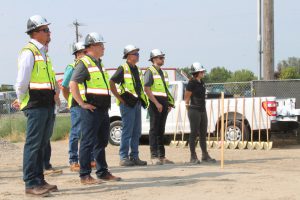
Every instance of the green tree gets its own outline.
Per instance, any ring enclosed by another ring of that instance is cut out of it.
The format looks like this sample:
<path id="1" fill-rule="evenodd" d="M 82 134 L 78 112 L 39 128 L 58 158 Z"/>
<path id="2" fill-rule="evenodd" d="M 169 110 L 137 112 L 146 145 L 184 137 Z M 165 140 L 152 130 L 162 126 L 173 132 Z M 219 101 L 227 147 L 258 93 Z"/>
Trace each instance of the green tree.
<path id="1" fill-rule="evenodd" d="M 234 72 L 230 78 L 229 77 L 228 82 L 243 82 L 250 81 L 258 79 L 257 78 L 252 71 L 244 69 L 240 70 L 238 70 Z"/>
<path id="2" fill-rule="evenodd" d="M 298 73 L 300 73 L 300 58 L 294 57 L 290 57 L 286 60 L 283 60 L 279 62 L 277 66 L 277 71 L 278 69 L 279 73 L 285 68 L 290 67 L 295 67 Z"/>
<path id="3" fill-rule="evenodd" d="M 209 82 L 214 83 L 221 83 L 225 82 L 231 77 L 232 73 L 230 70 L 225 69 L 225 67 L 214 67 L 216 68 L 212 68 L 210 73 L 206 76 L 209 76 L 207 77 L 209 81 Z"/>
<path id="4" fill-rule="evenodd" d="M 296 79 L 300 78 L 300 74 L 298 72 L 297 67 L 286 67 L 282 69 L 281 70 L 279 77 L 281 79 Z"/>

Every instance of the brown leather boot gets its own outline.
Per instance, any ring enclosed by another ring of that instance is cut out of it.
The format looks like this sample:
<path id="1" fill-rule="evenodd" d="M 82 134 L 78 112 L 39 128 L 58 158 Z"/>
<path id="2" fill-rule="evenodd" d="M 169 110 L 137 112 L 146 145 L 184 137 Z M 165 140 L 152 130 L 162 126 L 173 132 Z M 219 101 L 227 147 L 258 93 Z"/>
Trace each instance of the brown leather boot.
<path id="1" fill-rule="evenodd" d="M 49 190 L 51 192 L 57 192 L 58 191 L 58 187 L 56 185 L 52 185 L 48 183 L 44 180 L 42 184 L 43 184 L 42 187 Z"/>
<path id="2" fill-rule="evenodd" d="M 25 190 L 25 194 L 28 195 L 38 196 L 45 197 L 50 195 L 50 191 L 42 186 L 37 186 L 30 188 L 26 188 Z"/>
<path id="3" fill-rule="evenodd" d="M 113 175 L 108 171 L 102 176 L 98 176 L 98 178 L 103 180 L 106 181 L 121 181 L 121 177 L 118 177 Z"/>
<path id="4" fill-rule="evenodd" d="M 89 175 L 88 175 L 81 177 L 81 183 L 84 185 L 90 185 L 99 184 L 103 183 L 103 181 L 96 179 Z"/>
<path id="5" fill-rule="evenodd" d="M 70 164 L 70 171 L 75 172 L 79 172 L 80 170 L 80 165 L 77 163 L 74 163 Z"/>

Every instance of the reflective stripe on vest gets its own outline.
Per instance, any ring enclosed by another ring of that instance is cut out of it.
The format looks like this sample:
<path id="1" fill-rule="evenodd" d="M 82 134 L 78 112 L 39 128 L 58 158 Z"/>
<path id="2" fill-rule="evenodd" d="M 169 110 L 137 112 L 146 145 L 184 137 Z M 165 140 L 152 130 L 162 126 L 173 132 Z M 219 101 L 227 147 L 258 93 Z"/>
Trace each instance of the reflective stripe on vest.
<path id="1" fill-rule="evenodd" d="M 21 106 L 20 105 L 21 110 L 26 107 L 30 99 L 29 91 L 32 90 L 45 90 L 50 92 L 51 90 L 55 90 L 55 73 L 53 70 L 52 66 L 51 61 L 47 54 L 45 55 L 46 57 L 46 62 L 44 59 L 41 53 L 37 47 L 32 43 L 28 43 L 22 50 L 21 52 L 28 50 L 29 50 L 33 53 L 34 61 L 34 65 L 32 70 L 31 73 L 30 81 L 28 86 L 29 90 L 25 95 L 25 99 L 22 99 Z"/>
<path id="2" fill-rule="evenodd" d="M 80 59 L 83 63 L 89 72 L 90 76 L 90 80 L 89 80 L 85 82 L 87 84 L 78 84 L 80 92 L 81 95 L 83 100 L 86 101 L 87 100 L 85 96 L 85 94 L 102 95 L 110 95 L 109 75 L 108 74 L 105 69 L 102 63 L 100 67 L 102 67 L 103 73 L 103 75 L 99 68 L 93 61 L 90 57 L 86 56 L 84 56 L 84 57 Z"/>

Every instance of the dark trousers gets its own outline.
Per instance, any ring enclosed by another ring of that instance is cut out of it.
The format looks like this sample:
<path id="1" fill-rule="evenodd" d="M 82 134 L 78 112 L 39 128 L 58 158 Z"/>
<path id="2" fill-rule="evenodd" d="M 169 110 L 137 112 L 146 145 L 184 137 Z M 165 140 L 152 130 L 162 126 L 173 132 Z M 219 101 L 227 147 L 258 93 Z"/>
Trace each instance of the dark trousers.
<path id="1" fill-rule="evenodd" d="M 151 158 L 164 158 L 165 156 L 164 139 L 165 127 L 168 114 L 168 108 L 167 106 L 163 106 L 163 111 L 160 113 L 152 102 L 150 102 L 149 109 L 148 108 L 150 118 L 150 122 L 149 139 L 150 148 Z"/>
<path id="2" fill-rule="evenodd" d="M 190 108 L 188 111 L 188 115 L 190 123 L 190 128 L 191 132 L 189 136 L 189 143 L 191 155 L 196 155 L 195 148 L 196 137 L 199 136 L 200 142 L 200 146 L 203 154 L 207 153 L 206 137 L 207 133 L 207 115 L 206 111 L 204 112 L 202 112 L 196 109 Z"/>
<path id="3" fill-rule="evenodd" d="M 25 141 L 23 157 L 23 179 L 25 183 L 25 188 L 31 188 L 43 184 L 44 179 L 43 170 L 43 161 L 45 148 L 49 141 L 52 134 L 54 116 L 54 106 L 46 108 L 33 108 L 25 110 L 24 113 L 27 118 L 26 141 Z"/>
<path id="4" fill-rule="evenodd" d="M 80 173 L 80 177 L 82 177 L 90 174 L 91 172 L 90 157 L 93 149 L 96 162 L 97 169 L 96 174 L 100 177 L 105 175 L 108 170 L 108 166 L 106 160 L 105 149 L 108 144 L 109 131 L 110 123 L 108 112 L 108 110 L 99 109 L 97 108 L 92 112 L 85 109 L 81 109 L 81 116 L 80 114 L 81 122 L 81 127 L 82 135 L 79 152 Z"/>

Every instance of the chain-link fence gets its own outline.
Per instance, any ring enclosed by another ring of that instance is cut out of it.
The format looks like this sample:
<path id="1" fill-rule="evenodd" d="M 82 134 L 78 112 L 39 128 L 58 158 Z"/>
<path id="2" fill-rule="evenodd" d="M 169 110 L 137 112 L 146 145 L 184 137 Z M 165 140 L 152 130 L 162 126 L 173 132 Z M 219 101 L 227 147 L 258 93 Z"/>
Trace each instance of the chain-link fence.
<path id="1" fill-rule="evenodd" d="M 24 140 L 25 136 L 26 124 L 26 118 L 22 111 L 16 110 L 12 105 L 13 101 L 17 98 L 15 91 L 9 92 L 0 92 L 0 138 L 4 138 L 14 142 Z M 69 111 L 67 107 L 67 102 L 61 98 L 62 104 L 57 110 L 56 119 L 52 139 L 56 140 L 61 139 L 67 136 L 70 128 L 70 116 Z"/>

